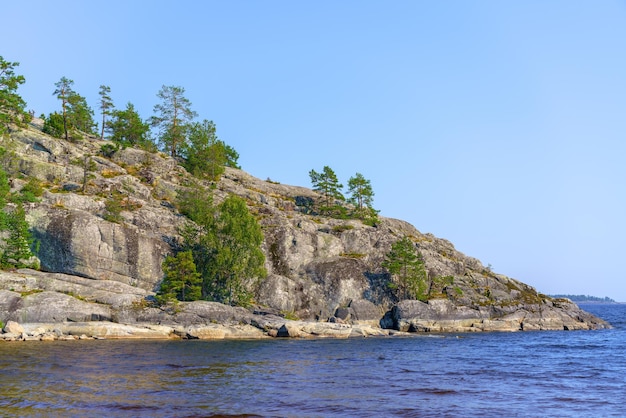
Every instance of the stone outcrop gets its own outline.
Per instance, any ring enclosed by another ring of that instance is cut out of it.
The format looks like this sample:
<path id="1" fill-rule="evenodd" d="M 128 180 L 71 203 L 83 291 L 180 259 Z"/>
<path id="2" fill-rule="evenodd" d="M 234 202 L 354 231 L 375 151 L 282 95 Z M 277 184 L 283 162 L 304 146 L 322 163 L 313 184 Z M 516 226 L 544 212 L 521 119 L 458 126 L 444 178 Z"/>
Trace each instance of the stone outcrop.
<path id="1" fill-rule="evenodd" d="M 461 332 L 496 331 L 553 330 L 585 330 L 603 328 L 606 324 L 601 320 L 583 311 L 570 301 L 562 300 L 556 301 L 546 300 L 539 303 L 505 308 L 501 306 L 483 306 L 479 307 L 457 306 L 447 299 L 433 299 L 426 303 L 414 300 L 407 300 L 399 302 L 392 310 L 390 315 L 393 328 L 408 332 Z"/>
<path id="2" fill-rule="evenodd" d="M 322 196 L 307 188 L 260 180 L 242 171 L 228 168 L 213 189 L 207 184 L 217 203 L 230 193 L 243 197 L 263 228 L 267 277 L 251 287 L 258 305 L 250 309 L 234 308 L 210 302 L 182 303 L 175 308 L 154 308 L 151 300 L 162 279 L 161 261 L 178 247 L 179 229 L 186 221 L 175 208 L 176 195 L 190 184 L 193 178 L 172 158 L 131 148 L 120 150 L 107 159 L 99 149 L 109 142 L 91 138 L 76 142 L 54 139 L 31 127 L 1 140 L 7 152 L 2 163 L 11 178 L 12 191 L 19 191 L 30 177 L 38 179 L 46 189 L 38 202 L 26 203 L 27 220 L 40 247 L 37 253 L 42 271 L 24 270 L 0 273 L 0 321 L 59 325 L 52 338 L 81 334 L 112 338 L 143 335 L 170 338 L 255 338 L 262 336 L 326 336 L 343 337 L 389 334 L 390 330 L 444 332 L 500 331 L 604 328 L 610 326 L 567 300 L 549 298 L 529 286 L 484 267 L 479 260 L 459 253 L 449 241 L 421 232 L 405 221 L 381 217 L 374 227 L 354 219 L 333 219 L 314 212 Z M 391 278 L 381 265 L 392 244 L 404 235 L 411 238 L 424 258 L 431 286 L 429 302 L 400 300 L 389 285 Z M 91 161 L 95 168 L 85 173 L 85 161 Z"/>

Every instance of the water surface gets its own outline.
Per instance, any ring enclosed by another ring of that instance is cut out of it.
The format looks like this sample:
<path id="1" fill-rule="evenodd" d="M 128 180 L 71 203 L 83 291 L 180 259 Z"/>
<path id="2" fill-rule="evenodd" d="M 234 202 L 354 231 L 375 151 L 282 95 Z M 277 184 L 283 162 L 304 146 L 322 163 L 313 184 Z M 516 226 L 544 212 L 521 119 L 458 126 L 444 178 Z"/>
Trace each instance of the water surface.
<path id="1" fill-rule="evenodd" d="M 586 305 L 586 309 L 610 321 L 616 327 L 611 330 L 587 331 L 458 334 L 340 340 L 185 341 L 127 341 L 17 342 L 0 344 L 0 416 L 71 416 L 188 417 L 224 415 L 295 416 L 514 416 L 570 416 L 575 417 L 626 416 L 626 305 Z"/>

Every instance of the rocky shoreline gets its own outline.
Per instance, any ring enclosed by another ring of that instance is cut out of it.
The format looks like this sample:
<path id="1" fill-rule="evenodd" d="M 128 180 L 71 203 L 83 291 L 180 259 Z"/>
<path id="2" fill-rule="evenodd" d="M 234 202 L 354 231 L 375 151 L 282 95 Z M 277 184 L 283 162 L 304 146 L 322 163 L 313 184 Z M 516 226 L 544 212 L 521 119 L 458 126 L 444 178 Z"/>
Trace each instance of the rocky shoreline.
<path id="1" fill-rule="evenodd" d="M 479 261 L 456 250 L 451 242 L 421 232 L 407 222 L 380 216 L 374 226 L 360 220 L 328 217 L 315 211 L 324 204 L 324 196 L 308 188 L 261 180 L 243 171 L 228 167 L 217 183 L 201 182 L 201 187 L 218 202 L 233 194 L 244 199 L 263 230 L 266 278 L 251 278 L 244 283 L 257 305 L 249 310 L 206 301 L 184 302 L 169 306 L 156 306 L 154 297 L 163 280 L 163 260 L 174 252 L 181 241 L 180 229 L 189 222 L 176 208 L 177 196 L 197 181 L 174 158 L 129 147 L 104 155 L 101 148 L 111 143 L 91 137 L 75 142 L 49 137 L 33 126 L 4 137 L 1 145 L 8 150 L 4 167 L 10 178 L 11 193 L 18 195 L 31 181 L 41 187 L 41 196 L 24 203 L 25 219 L 37 244 L 36 269 L 0 270 L 0 321 L 11 326 L 0 334 L 0 340 L 43 340 L 93 338 L 181 338 L 197 339 L 270 338 L 341 338 L 396 335 L 400 333 L 556 330 L 591 330 L 611 327 L 606 322 L 586 312 L 568 299 L 552 298 L 519 281 L 494 272 Z M 402 300 L 393 276 L 382 266 L 395 241 L 407 236 L 423 258 L 428 288 L 428 301 Z M 93 167 L 87 170 L 82 162 L 91 161 Z"/>
<path id="2" fill-rule="evenodd" d="M 592 330 L 610 328 L 610 324 L 585 311 L 567 299 L 535 299 L 526 303 L 457 305 L 447 298 L 433 299 L 426 302 L 405 299 L 385 310 L 369 301 L 358 299 L 338 307 L 329 315 L 319 315 L 315 320 L 290 318 L 289 313 L 264 306 L 256 306 L 249 309 L 205 301 L 181 302 L 166 306 L 157 306 L 149 302 L 152 293 L 122 283 L 89 279 L 62 274 L 23 269 L 13 272 L 0 272 L 0 319 L 6 323 L 0 334 L 0 341 L 102 339 L 239 339 L 284 338 L 345 338 L 402 335 L 414 333 L 512 332 L 538 330 Z"/>
<path id="3" fill-rule="evenodd" d="M 205 340 L 295 338 L 349 338 L 382 337 L 431 333 L 510 332 L 553 330 L 593 330 L 611 328 L 610 324 L 584 311 L 571 302 L 562 299 L 556 307 L 554 301 L 538 306 L 512 307 L 508 313 L 502 311 L 502 306 L 497 313 L 492 308 L 477 309 L 456 306 L 446 299 L 431 300 L 426 303 L 413 300 L 406 300 L 399 303 L 383 316 L 362 320 L 354 319 L 364 315 L 363 307 L 358 305 L 337 310 L 334 316 L 321 321 L 305 321 L 288 319 L 278 313 L 261 309 L 247 309 L 202 301 L 182 303 L 167 308 L 128 306 L 118 307 L 112 316 L 93 320 L 98 315 L 89 311 L 90 305 L 102 310 L 100 306 L 81 301 L 84 312 L 67 310 L 67 302 L 63 308 L 67 311 L 59 312 L 52 301 L 55 296 L 66 302 L 65 295 L 48 292 L 46 310 L 39 303 L 36 310 L 16 309 L 10 317 L 23 317 L 27 322 L 8 321 L 0 333 L 0 341 L 66 341 L 90 339 L 201 339 Z M 3 295 L 6 307 L 7 296 L 14 292 L 0 291 L 0 312 L 2 308 Z M 8 299 L 13 306 L 25 305 L 23 300 Z M 74 320 L 67 317 L 62 321 L 58 321 L 59 316 L 70 313 Z M 126 322 L 113 322 L 122 318 Z"/>
<path id="4" fill-rule="evenodd" d="M 386 330 L 366 325 L 356 325 L 289 321 L 279 328 L 265 331 L 251 325 L 245 324 L 230 325 L 214 324 L 183 326 L 170 325 L 138 324 L 131 325 L 105 322 L 55 323 L 33 323 L 19 324 L 10 320 L 0 335 L 0 341 L 69 341 L 93 339 L 183 339 L 221 340 L 228 339 L 270 339 L 274 337 L 309 338 L 348 338 L 378 336 L 403 335 L 409 334 L 391 330 Z"/>

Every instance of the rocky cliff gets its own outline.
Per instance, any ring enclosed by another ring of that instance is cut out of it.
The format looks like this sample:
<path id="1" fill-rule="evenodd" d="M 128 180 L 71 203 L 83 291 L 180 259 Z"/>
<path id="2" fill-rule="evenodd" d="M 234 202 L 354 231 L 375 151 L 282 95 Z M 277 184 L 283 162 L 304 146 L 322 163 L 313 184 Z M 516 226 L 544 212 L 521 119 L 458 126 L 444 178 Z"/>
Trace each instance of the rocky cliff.
<path id="1" fill-rule="evenodd" d="M 205 302 L 181 303 L 174 313 L 150 306 L 147 301 L 158 288 L 162 277 L 161 263 L 180 239 L 178 232 L 184 220 L 174 207 L 177 193 L 189 185 L 192 177 L 174 160 L 163 155 L 126 147 L 105 158 L 99 149 L 108 142 L 90 138 L 74 143 L 46 136 L 34 125 L 2 139 L 2 146 L 7 150 L 2 163 L 11 178 L 12 189 L 17 192 L 31 177 L 41 180 L 45 190 L 39 202 L 25 204 L 27 220 L 38 243 L 41 271 L 27 270 L 0 273 L 0 321 L 55 324 L 57 331 L 62 324 L 95 322 L 128 326 L 142 324 L 144 337 L 147 326 L 167 326 L 155 335 L 192 335 L 187 328 L 220 325 L 251 327 L 262 335 L 323 335 L 322 329 L 330 330 L 330 335 L 369 334 L 388 329 L 403 331 L 450 331 L 592 329 L 607 327 L 607 323 L 585 312 L 566 299 L 551 299 L 529 286 L 483 267 L 480 261 L 458 252 L 450 242 L 421 232 L 407 222 L 381 217 L 377 226 L 368 226 L 357 220 L 341 220 L 310 214 L 310 206 L 322 198 L 310 189 L 261 180 L 242 171 L 228 168 L 212 193 L 218 201 L 230 193 L 242 196 L 263 227 L 267 277 L 254 287 L 258 306 L 249 310 Z M 432 288 L 429 302 L 399 301 L 387 285 L 390 277 L 380 265 L 393 242 L 408 235 L 423 254 L 429 278 L 448 277 L 446 282 Z M 243 335 L 221 330 L 219 336 Z M 302 321 L 288 321 L 285 315 Z"/>

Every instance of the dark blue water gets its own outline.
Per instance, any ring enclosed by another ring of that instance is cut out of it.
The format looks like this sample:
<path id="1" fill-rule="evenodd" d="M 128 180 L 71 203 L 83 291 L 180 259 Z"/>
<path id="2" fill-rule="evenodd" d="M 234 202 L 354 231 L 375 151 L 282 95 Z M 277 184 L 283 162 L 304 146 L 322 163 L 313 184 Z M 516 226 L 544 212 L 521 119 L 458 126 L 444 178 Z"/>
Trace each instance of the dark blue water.
<path id="1" fill-rule="evenodd" d="M 396 416 L 419 417 L 427 416 L 588 417 L 626 416 L 626 305 L 589 305 L 583 307 L 610 321 L 615 329 L 598 331 L 493 333 L 339 340 L 186 341 L 97 341 L 0 343 L 0 416 L 69 416 L 190 417 L 224 415 L 293 416 Z"/>

